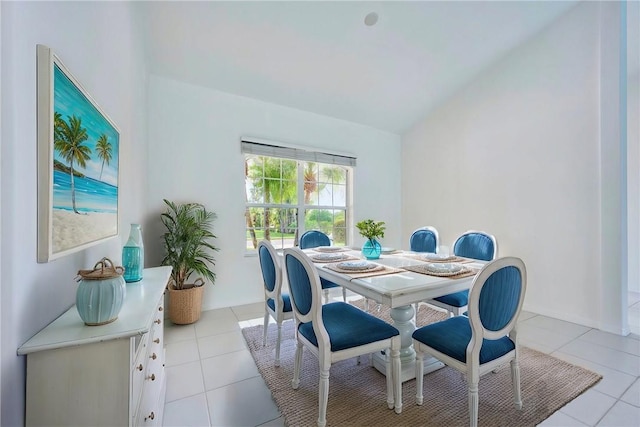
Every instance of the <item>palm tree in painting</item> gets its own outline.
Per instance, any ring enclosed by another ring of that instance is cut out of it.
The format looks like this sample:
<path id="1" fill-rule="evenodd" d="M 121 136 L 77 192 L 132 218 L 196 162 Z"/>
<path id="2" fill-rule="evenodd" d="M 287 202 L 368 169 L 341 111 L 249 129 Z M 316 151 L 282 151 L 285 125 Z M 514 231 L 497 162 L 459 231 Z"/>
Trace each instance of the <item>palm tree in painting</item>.
<path id="1" fill-rule="evenodd" d="M 102 163 L 101 168 L 99 180 L 102 181 L 102 176 L 103 170 L 105 163 L 109 165 L 112 158 L 112 144 L 108 142 L 108 137 L 103 133 L 99 138 L 96 145 L 96 149 L 98 158 L 102 159 Z"/>
<path id="2" fill-rule="evenodd" d="M 90 159 L 91 149 L 83 143 L 89 138 L 86 129 L 82 127 L 81 118 L 74 115 L 69 117 L 69 122 L 64 121 L 58 112 L 54 114 L 54 149 L 60 153 L 62 157 L 69 165 L 72 205 L 74 213 L 81 213 L 76 209 L 74 178 L 74 162 L 82 168 L 86 168 L 86 161 Z"/>

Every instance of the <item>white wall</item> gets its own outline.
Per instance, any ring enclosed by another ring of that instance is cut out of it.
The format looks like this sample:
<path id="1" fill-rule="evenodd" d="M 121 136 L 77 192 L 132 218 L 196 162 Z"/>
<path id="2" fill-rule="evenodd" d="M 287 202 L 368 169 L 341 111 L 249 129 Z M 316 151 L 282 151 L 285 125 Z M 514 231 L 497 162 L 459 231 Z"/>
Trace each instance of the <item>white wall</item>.
<path id="1" fill-rule="evenodd" d="M 640 292 L 640 72 L 633 75 L 629 76 L 628 85 L 628 95 L 627 99 L 628 103 L 627 118 L 628 129 L 627 138 L 628 156 L 627 161 L 628 181 L 629 185 L 627 189 L 628 193 L 629 247 L 629 291 Z"/>
<path id="2" fill-rule="evenodd" d="M 2 249 L 0 244 L 0 319 L 2 319 Z M 0 243 L 2 236 L 2 177 L 0 172 Z M 2 99 L 2 56 L 0 53 L 0 100 Z M 0 4 L 0 51 L 1 53 L 2 39 L 2 7 Z M 2 375 L 2 371 L 0 368 L 0 423 L 2 419 L 1 393 Z M 2 134 L 0 131 L 0 165 L 2 158 Z M 2 128 L 2 106 L 0 101 L 0 130 Z M 2 339 L 0 339 L 0 362 L 2 355 Z M 0 327 L 0 336 L 1 334 L 1 325 Z"/>
<path id="3" fill-rule="evenodd" d="M 627 191 L 628 207 L 629 255 L 628 277 L 629 291 L 640 292 L 640 52 L 640 2 L 627 2 L 627 48 L 628 56 L 627 69 L 628 73 L 627 88 L 627 139 L 628 155 L 627 159 L 628 185 Z"/>
<path id="4" fill-rule="evenodd" d="M 146 186 L 146 125 L 145 121 L 146 83 L 142 51 L 130 4 L 119 2 L 1 2 L 2 91 L 1 204 L 2 208 L 1 323 L 1 361 L 2 365 L 1 426 L 16 426 L 24 424 L 25 358 L 16 356 L 16 348 L 75 303 L 76 284 L 73 279 L 79 269 L 90 267 L 104 255 L 119 261 L 121 244 L 129 230 L 128 223 L 141 221 L 145 201 L 143 191 Z M 50 46 L 120 129 L 120 237 L 47 264 L 36 263 L 37 220 L 36 109 L 36 43 Z"/>
<path id="5" fill-rule="evenodd" d="M 369 217 L 388 222 L 388 231 L 384 244 L 400 246 L 400 137 L 360 125 L 263 102 L 190 85 L 151 75 L 149 82 L 149 149 L 148 210 L 146 242 L 156 240 L 157 246 L 146 245 L 145 250 L 148 262 L 158 264 L 162 257 L 161 237 L 163 230 L 158 216 L 164 209 L 163 198 L 178 201 L 199 201 L 219 215 L 213 229 L 218 238 L 215 244 L 220 248 L 215 269 L 217 276 L 215 286 L 207 286 L 203 305 L 205 309 L 262 301 L 263 294 L 257 257 L 245 257 L 245 237 L 244 158 L 240 151 L 240 136 L 250 136 L 355 154 L 358 160 L 354 175 L 356 220 Z M 362 243 L 356 232 L 356 244 Z"/>
<path id="6" fill-rule="evenodd" d="M 601 307 L 601 293 L 608 285 L 600 281 L 601 210 L 600 189 L 600 151 L 608 149 L 600 143 L 600 124 L 601 110 L 599 54 L 600 9 L 597 3 L 587 2 L 578 6 L 526 44 L 522 45 L 481 75 L 444 105 L 417 125 L 403 137 L 403 231 L 405 235 L 419 225 L 430 224 L 437 228 L 447 243 L 467 229 L 485 230 L 497 236 L 501 256 L 512 255 L 521 257 L 527 265 L 529 283 L 524 309 L 621 333 L 621 325 L 611 321 L 603 311 L 620 311 L 620 306 Z"/>

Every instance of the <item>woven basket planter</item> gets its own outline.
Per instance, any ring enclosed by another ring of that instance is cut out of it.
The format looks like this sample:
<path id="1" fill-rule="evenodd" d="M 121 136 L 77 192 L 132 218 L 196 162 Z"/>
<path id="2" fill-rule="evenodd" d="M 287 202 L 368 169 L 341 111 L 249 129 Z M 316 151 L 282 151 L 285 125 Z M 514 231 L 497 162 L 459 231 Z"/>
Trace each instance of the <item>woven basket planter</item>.
<path id="1" fill-rule="evenodd" d="M 195 286 L 192 284 L 185 284 L 185 288 L 181 290 L 175 289 L 172 282 L 167 288 L 169 293 L 169 319 L 175 324 L 190 324 L 199 320 L 201 313 L 202 301 L 204 290 L 204 286 Z"/>

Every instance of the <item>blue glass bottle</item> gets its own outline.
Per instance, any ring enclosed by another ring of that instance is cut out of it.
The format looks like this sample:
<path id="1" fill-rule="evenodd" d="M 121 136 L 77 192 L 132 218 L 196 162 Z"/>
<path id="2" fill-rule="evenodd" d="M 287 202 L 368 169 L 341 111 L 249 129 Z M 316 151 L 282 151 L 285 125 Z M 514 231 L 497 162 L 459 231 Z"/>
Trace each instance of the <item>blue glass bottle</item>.
<path id="1" fill-rule="evenodd" d="M 143 244 L 141 228 L 139 224 L 131 224 L 130 234 L 122 252 L 122 266 L 125 268 L 124 277 L 125 282 L 135 282 L 139 281 L 143 278 L 144 258 L 144 246 Z"/>

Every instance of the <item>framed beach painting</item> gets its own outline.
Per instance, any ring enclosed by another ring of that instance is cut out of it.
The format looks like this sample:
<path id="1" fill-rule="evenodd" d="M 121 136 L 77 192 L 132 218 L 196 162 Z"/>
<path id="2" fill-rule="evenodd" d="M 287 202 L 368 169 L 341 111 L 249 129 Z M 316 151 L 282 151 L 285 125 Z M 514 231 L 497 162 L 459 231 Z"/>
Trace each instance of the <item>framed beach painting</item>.
<path id="1" fill-rule="evenodd" d="M 37 128 L 38 150 L 38 262 L 47 262 L 91 246 L 118 235 L 119 130 L 52 51 L 47 46 L 37 45 Z"/>

